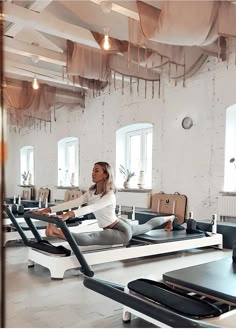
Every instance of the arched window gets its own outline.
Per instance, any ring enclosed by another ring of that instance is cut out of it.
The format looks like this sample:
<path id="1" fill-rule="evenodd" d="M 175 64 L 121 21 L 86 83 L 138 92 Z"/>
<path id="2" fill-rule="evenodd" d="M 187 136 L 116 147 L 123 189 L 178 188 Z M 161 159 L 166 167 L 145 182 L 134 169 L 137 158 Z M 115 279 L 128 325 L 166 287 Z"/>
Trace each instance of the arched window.
<path id="1" fill-rule="evenodd" d="M 25 146 L 20 149 L 20 165 L 21 175 L 21 179 L 20 183 L 23 184 L 27 184 L 34 185 L 34 147 L 32 146 Z"/>
<path id="2" fill-rule="evenodd" d="M 226 122 L 225 149 L 225 161 L 224 182 L 224 191 L 235 192 L 236 190 L 236 104 L 235 104 L 226 109 Z"/>
<path id="3" fill-rule="evenodd" d="M 58 143 L 58 186 L 78 186 L 79 184 L 79 178 L 78 176 L 79 172 L 78 168 L 79 162 L 79 157 L 78 138 L 74 137 L 68 137 L 61 139 Z"/>
<path id="4" fill-rule="evenodd" d="M 153 125 L 148 123 L 140 123 L 127 126 L 117 130 L 116 137 L 116 180 L 118 188 L 123 186 L 124 179 L 119 171 L 120 165 L 124 166 L 127 170 L 127 167 L 131 172 L 135 172 L 135 176 L 130 180 L 131 186 L 133 188 L 138 187 L 137 183 L 138 185 L 140 171 L 144 171 L 145 188 L 152 188 L 152 135 Z"/>

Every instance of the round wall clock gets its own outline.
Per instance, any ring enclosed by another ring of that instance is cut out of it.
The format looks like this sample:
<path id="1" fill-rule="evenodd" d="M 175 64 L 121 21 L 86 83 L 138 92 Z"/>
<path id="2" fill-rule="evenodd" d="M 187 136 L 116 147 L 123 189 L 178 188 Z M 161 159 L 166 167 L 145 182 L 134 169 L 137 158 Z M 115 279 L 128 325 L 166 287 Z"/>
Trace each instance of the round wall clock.
<path id="1" fill-rule="evenodd" d="M 185 129 L 189 129 L 193 126 L 193 122 L 192 118 L 188 117 L 185 117 L 182 121 L 182 127 Z"/>

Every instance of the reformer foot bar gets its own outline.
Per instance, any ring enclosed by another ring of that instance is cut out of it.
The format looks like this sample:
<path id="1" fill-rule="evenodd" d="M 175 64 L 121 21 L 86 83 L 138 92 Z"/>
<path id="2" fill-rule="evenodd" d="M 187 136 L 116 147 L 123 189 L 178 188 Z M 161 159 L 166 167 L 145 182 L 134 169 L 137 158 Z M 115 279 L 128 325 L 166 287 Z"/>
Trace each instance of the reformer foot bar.
<path id="1" fill-rule="evenodd" d="M 25 221 L 24 217 L 17 217 L 12 213 L 10 218 L 8 213 L 8 218 L 3 217 L 3 226 L 8 229 L 12 230 L 4 232 L 4 242 L 3 247 L 10 241 L 22 240 L 22 238 L 17 230 L 20 226 L 25 235 L 28 239 L 35 238 L 31 230 Z M 92 224 L 93 226 L 96 222 L 95 218 L 82 220 L 81 218 L 79 219 L 73 219 L 73 221 L 68 221 L 67 224 L 70 228 L 71 231 L 76 232 L 81 232 L 82 230 L 85 232 L 90 231 Z M 32 218 L 32 221 L 37 229 L 37 230 L 41 237 L 46 237 L 45 231 L 46 231 L 47 222 L 41 221 Z M 4 211 L 7 213 L 7 206 L 4 206 Z M 12 212 L 9 209 L 8 207 L 8 212 Z M 16 224 L 15 219 L 18 225 L 16 228 Z M 13 219 L 12 217 L 13 214 Z"/>
<path id="2" fill-rule="evenodd" d="M 61 229 L 65 236 L 70 246 L 80 265 L 80 269 L 82 273 L 88 276 L 93 276 L 94 274 L 78 247 L 71 233 L 65 223 L 60 219 L 56 217 L 52 217 L 44 216 L 30 212 L 25 213 L 24 216 L 26 222 L 35 238 L 35 240 L 29 240 L 25 234 L 23 230 L 8 207 L 4 207 L 4 210 L 7 214 L 11 220 L 16 229 L 20 234 L 25 245 L 29 247 L 29 249 L 37 251 L 43 251 L 43 253 L 54 254 L 58 255 L 63 255 L 70 258 L 71 252 L 72 251 L 61 245 L 54 245 L 47 241 L 43 240 L 36 227 L 30 218 L 37 220 L 42 220 L 46 222 L 54 223 Z"/>
<path id="3" fill-rule="evenodd" d="M 4 242 L 3 246 L 6 246 L 7 243 L 11 241 L 21 240 L 22 238 L 18 231 L 16 231 L 16 228 L 12 222 L 13 221 L 9 218 L 3 218 L 3 227 L 10 230 L 11 231 L 8 231 L 4 232 Z M 28 227 L 27 230 L 22 226 L 23 222 L 25 225 L 25 221 L 23 217 L 18 217 L 17 220 L 18 224 L 21 226 L 24 231 L 26 236 L 29 238 L 34 238 L 34 237 L 30 229 Z M 39 233 L 42 237 L 46 237 L 45 234 L 46 226 L 43 229 L 42 227 L 40 228 L 38 224 L 38 223 L 37 224 L 37 228 Z M 39 222 L 35 220 L 34 220 L 32 220 L 34 223 Z M 46 223 L 45 222 L 41 222 L 43 223 L 46 225 Z"/>
<path id="4" fill-rule="evenodd" d="M 63 279 L 65 271 L 71 269 L 76 269 L 80 268 L 80 263 L 77 259 L 76 253 L 82 253 L 89 266 L 116 261 L 142 257 L 167 253 L 200 247 L 215 246 L 222 248 L 222 235 L 218 234 L 215 234 L 209 237 L 205 237 L 204 234 L 195 234 L 187 235 L 184 230 L 168 232 L 161 230 L 153 230 L 146 234 L 144 240 L 141 240 L 140 236 L 131 240 L 130 244 L 126 245 L 95 246 L 89 247 L 90 246 L 79 247 L 65 223 L 55 217 L 42 215 L 37 214 L 33 212 L 27 212 L 24 216 L 26 221 L 34 234 L 37 230 L 32 224 L 31 219 L 36 219 L 55 224 L 61 228 L 69 244 L 65 242 L 61 243 L 60 246 L 67 247 L 69 245 L 74 253 L 69 256 L 55 256 L 48 252 L 25 243 L 29 247 L 28 256 L 28 266 L 31 267 L 36 263 L 48 268 L 53 279 Z M 156 232 L 156 238 L 153 240 L 153 233 Z M 146 239 L 148 234 L 151 235 L 150 240 Z M 99 230 L 96 225 L 97 229 L 89 230 L 90 231 Z M 38 239 L 37 233 L 35 237 L 37 241 Z"/>
<path id="5" fill-rule="evenodd" d="M 150 322 L 159 327 L 173 327 L 177 328 L 196 327 L 222 327 L 231 328 L 236 327 L 236 263 L 232 263 L 232 256 L 225 259 L 178 270 L 163 274 L 163 282 L 158 282 L 143 278 L 132 281 L 128 283 L 127 287 L 123 287 L 123 292 L 121 287 L 113 286 L 110 282 L 87 278 L 84 279 L 84 285 L 88 288 L 120 303 L 124 305 L 123 312 L 123 321 L 127 322 L 131 320 L 131 313 Z"/>

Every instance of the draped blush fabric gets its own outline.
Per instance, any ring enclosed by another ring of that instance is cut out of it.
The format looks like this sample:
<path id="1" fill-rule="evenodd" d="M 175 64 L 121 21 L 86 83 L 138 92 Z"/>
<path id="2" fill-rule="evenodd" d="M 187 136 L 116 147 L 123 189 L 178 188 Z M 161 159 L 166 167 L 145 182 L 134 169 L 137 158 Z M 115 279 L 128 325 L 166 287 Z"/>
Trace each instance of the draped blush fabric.
<path id="1" fill-rule="evenodd" d="M 142 31 L 140 23 L 136 20 L 133 19 L 129 17 L 128 19 L 129 37 L 129 42 L 133 44 L 134 45 L 141 46 L 145 46 L 146 43 L 148 39 L 145 37 Z"/>
<path id="2" fill-rule="evenodd" d="M 160 1 L 160 9 L 138 0 L 136 2 L 140 21 L 127 17 L 128 29 L 128 41 L 121 41 L 110 37 L 112 44 L 110 51 L 102 50 L 101 45 L 104 35 L 91 31 L 94 38 L 100 46 L 99 50 L 68 41 L 67 76 L 70 80 L 80 84 L 84 87 L 91 88 L 95 90 L 103 89 L 111 80 L 111 71 L 132 78 L 154 81 L 159 81 L 164 72 L 168 74 L 169 79 L 185 79 L 194 75 L 206 61 L 208 56 L 212 56 L 227 60 L 228 37 L 236 37 L 236 6 L 227 1 L 196 1 L 192 0 L 186 1 Z"/>
<path id="3" fill-rule="evenodd" d="M 152 39 L 153 36 L 158 28 L 159 24 L 159 19 L 161 12 L 161 10 L 145 3 L 140 1 L 136 1 L 137 5 L 137 7 L 140 19 L 140 27 L 142 31 L 142 32 L 146 39 Z"/>
<path id="4" fill-rule="evenodd" d="M 43 84 L 36 92 L 34 95 L 33 101 L 32 101 L 31 105 L 24 108 L 24 115 L 35 119 L 43 120 L 47 122 L 51 122 L 51 107 L 55 105 L 56 89 L 55 87 L 49 86 L 45 84 Z"/>
<path id="5" fill-rule="evenodd" d="M 78 83 L 85 87 L 87 87 L 96 90 L 103 89 L 108 83 L 110 79 L 111 70 L 122 75 L 148 80 L 157 80 L 161 79 L 159 73 L 146 68 L 142 68 L 139 64 L 140 63 L 139 58 L 140 56 L 144 61 L 145 54 L 145 50 L 134 46 L 131 47 L 132 56 L 133 60 L 131 65 L 128 58 L 130 53 L 127 51 L 127 47 L 124 47 L 122 55 L 116 53 L 104 54 L 104 51 L 96 50 L 82 46 L 82 45 L 68 41 L 67 75 L 74 83 Z"/>
<path id="6" fill-rule="evenodd" d="M 111 46 L 110 50 L 106 51 L 103 52 L 106 54 L 108 54 L 120 52 L 122 53 L 127 51 L 128 49 L 128 43 L 127 41 L 123 41 L 110 37 L 109 38 L 111 42 Z M 104 37 L 104 35 L 96 32 L 91 31 L 92 34 L 94 38 L 102 50 L 102 44 Z"/>
<path id="7" fill-rule="evenodd" d="M 140 64 L 152 68 L 159 68 L 164 70 L 168 66 L 167 70 L 170 78 L 187 78 L 193 76 L 205 62 L 208 56 L 214 56 L 226 61 L 227 53 L 226 40 L 220 36 L 236 36 L 235 29 L 236 31 L 236 6 L 226 2 L 214 1 L 164 1 L 160 2 L 161 10 L 140 1 L 136 1 L 140 18 L 139 22 L 129 18 L 129 39 L 132 44 L 142 46 L 148 48 L 148 56 L 143 63 L 140 56 Z M 135 61 L 132 57 L 132 52 L 130 52 L 130 62 Z M 223 27 L 225 23 L 226 27 Z"/>
<path id="8" fill-rule="evenodd" d="M 31 82 L 24 82 L 20 85 L 7 84 L 4 90 L 4 100 L 5 106 L 8 111 L 9 124 L 16 126 L 23 127 L 27 121 L 27 125 L 32 124 L 34 120 L 38 119 L 47 122 L 51 122 L 51 107 L 55 105 L 56 88 L 49 86 L 45 84 L 41 84 L 39 90 L 33 90 Z"/>
<path id="9" fill-rule="evenodd" d="M 110 74 L 110 70 L 108 64 L 108 54 L 104 54 L 104 52 L 87 47 L 78 43 L 74 43 L 68 40 L 67 43 L 67 75 L 70 80 L 75 83 L 76 82 L 80 83 L 84 87 L 89 87 L 93 89 L 100 89 L 105 86 L 109 79 Z"/>
<path id="10" fill-rule="evenodd" d="M 72 78 L 73 82 L 79 84 L 81 87 L 90 89 L 95 91 L 99 91 L 105 88 L 108 84 L 108 81 L 110 80 L 104 81 L 103 81 L 92 79 L 88 79 L 84 77 L 75 75 Z"/>
<path id="11" fill-rule="evenodd" d="M 230 37 L 235 37 L 236 35 L 236 5 L 225 1 L 224 0 L 221 4 L 219 14 L 219 24 L 218 22 L 219 30 L 219 34 L 223 36 Z"/>
<path id="12" fill-rule="evenodd" d="M 197 46 L 190 46 L 170 45 L 149 40 L 145 38 L 139 26 L 140 26 L 139 22 L 129 18 L 129 29 L 130 40 L 132 43 L 129 50 L 129 62 L 139 63 L 142 66 L 155 69 L 161 71 L 165 69 L 168 73 L 170 78 L 190 77 L 195 74 L 200 67 L 205 61 L 209 53 Z M 139 48 L 139 54 L 137 57 L 137 52 L 138 48 L 134 45 L 141 45 L 145 46 Z M 217 57 L 217 52 L 213 54 Z"/>
<path id="13" fill-rule="evenodd" d="M 139 66 L 139 64 L 137 63 L 131 62 L 131 63 L 128 67 L 128 53 L 127 53 L 122 56 L 118 55 L 112 55 L 110 58 L 109 66 L 113 71 L 125 76 L 141 79 L 148 81 L 159 81 L 160 79 L 160 74 L 158 71 L 154 71 L 145 67 Z"/>
<path id="14" fill-rule="evenodd" d="M 17 109 L 22 110 L 32 104 L 32 102 L 34 98 L 34 94 L 35 90 L 33 92 L 28 82 L 24 81 L 23 80 L 22 85 L 14 85 L 6 84 L 6 86 L 4 89 L 4 98 L 5 104 L 7 107 L 11 107 Z"/>
<path id="15" fill-rule="evenodd" d="M 179 45 L 186 45 L 190 46 L 199 45 L 197 46 L 211 44 L 218 36 L 216 20 L 220 3 L 219 1 L 161 1 L 161 10 L 157 9 L 147 4 L 137 0 L 137 5 L 139 13 L 141 26 L 144 36 L 148 39 L 166 44 Z"/>

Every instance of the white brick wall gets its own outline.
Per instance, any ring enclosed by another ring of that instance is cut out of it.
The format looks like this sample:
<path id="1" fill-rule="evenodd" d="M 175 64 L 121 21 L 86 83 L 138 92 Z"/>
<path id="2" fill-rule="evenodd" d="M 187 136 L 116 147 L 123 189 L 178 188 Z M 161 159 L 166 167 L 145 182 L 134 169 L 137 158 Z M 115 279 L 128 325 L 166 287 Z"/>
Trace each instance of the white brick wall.
<path id="1" fill-rule="evenodd" d="M 186 88 L 183 88 L 181 81 L 176 87 L 171 83 L 167 83 L 162 90 L 162 96 L 159 100 L 157 92 L 155 98 L 151 99 L 151 84 L 149 88 L 147 98 L 144 98 L 144 89 L 140 86 L 140 96 L 137 96 L 136 87 L 132 90 L 134 95 L 130 95 L 128 86 L 123 96 L 120 88 L 111 93 L 106 92 L 95 98 L 87 97 L 85 110 L 64 108 L 57 111 L 57 121 L 52 126 L 52 134 L 43 130 L 24 134 L 8 133 L 9 156 L 6 171 L 6 195 L 18 194 L 19 188 L 14 184 L 19 184 L 20 179 L 19 170 L 19 148 L 27 144 L 31 144 L 35 147 L 36 163 L 35 177 L 36 187 L 47 186 L 51 189 L 53 199 L 53 189 L 57 181 L 57 141 L 66 136 L 78 136 L 80 144 L 80 183 L 83 190 L 91 184 L 91 174 L 93 163 L 99 160 L 107 160 L 114 168 L 116 155 L 115 134 L 118 128 L 137 122 L 153 122 L 153 192 L 163 191 L 169 193 L 179 192 L 188 196 L 188 209 L 194 212 L 195 218 L 210 218 L 212 214 L 217 212 L 217 199 L 219 191 L 223 191 L 224 163 L 225 111 L 229 105 L 236 103 L 235 92 L 235 81 L 236 67 L 232 64 L 228 70 L 225 64 L 218 64 L 213 72 L 207 69 L 215 67 L 211 64 L 206 64 L 199 74 L 186 82 Z M 193 118 L 194 126 L 189 130 L 184 130 L 181 126 L 182 118 L 189 115 Z"/>

